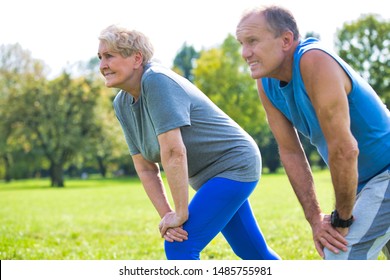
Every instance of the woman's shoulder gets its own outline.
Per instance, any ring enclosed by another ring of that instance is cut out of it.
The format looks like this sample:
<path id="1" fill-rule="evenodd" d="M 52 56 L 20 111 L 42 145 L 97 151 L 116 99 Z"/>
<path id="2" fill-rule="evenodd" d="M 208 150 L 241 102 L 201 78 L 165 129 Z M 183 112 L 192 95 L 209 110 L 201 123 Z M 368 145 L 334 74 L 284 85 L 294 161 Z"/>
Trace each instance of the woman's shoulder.
<path id="1" fill-rule="evenodd" d="M 157 78 L 162 75 L 169 76 L 173 74 L 173 71 L 170 69 L 159 63 L 155 62 L 149 62 L 145 67 L 143 77 L 143 79 L 153 77 L 157 77 Z"/>

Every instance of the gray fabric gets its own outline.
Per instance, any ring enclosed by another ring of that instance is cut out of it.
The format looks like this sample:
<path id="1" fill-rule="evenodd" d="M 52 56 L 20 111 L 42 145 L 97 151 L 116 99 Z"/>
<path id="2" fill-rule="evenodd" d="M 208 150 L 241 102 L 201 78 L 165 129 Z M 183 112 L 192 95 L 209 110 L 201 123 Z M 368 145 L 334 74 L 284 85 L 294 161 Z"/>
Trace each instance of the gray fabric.
<path id="1" fill-rule="evenodd" d="M 388 241 L 385 247 L 383 247 L 382 251 L 388 260 L 390 260 L 390 241 Z"/>
<path id="2" fill-rule="evenodd" d="M 261 168 L 261 159 L 259 150 L 253 139 L 229 117 L 210 101 L 208 97 L 187 80 L 172 71 L 154 63 L 147 65 L 142 78 L 141 93 L 140 97 L 135 104 L 131 93 L 119 92 L 114 101 L 114 108 L 118 119 L 122 127 L 131 155 L 141 153 L 144 158 L 153 162 L 160 162 L 160 151 L 157 136 L 172 129 L 180 128 L 187 151 L 189 178 L 191 186 L 196 190 L 210 178 L 218 176 L 234 180 L 247 182 L 259 180 Z"/>
<path id="3" fill-rule="evenodd" d="M 386 246 L 389 246 L 390 238 L 390 171 L 388 170 L 372 178 L 358 195 L 353 212 L 355 220 L 350 229 L 346 239 L 348 243 L 348 251 L 335 254 L 326 249 L 324 250 L 325 254 L 325 259 L 330 260 L 364 260 L 369 259 L 373 260 L 377 259 L 381 250 L 389 257 Z"/>

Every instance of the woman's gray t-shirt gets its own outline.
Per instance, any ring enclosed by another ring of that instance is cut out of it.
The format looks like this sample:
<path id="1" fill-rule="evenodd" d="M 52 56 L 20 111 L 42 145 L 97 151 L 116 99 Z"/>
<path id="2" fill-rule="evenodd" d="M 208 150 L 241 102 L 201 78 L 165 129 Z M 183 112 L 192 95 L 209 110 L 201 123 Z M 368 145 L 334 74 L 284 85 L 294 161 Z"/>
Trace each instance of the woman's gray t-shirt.
<path id="1" fill-rule="evenodd" d="M 161 162 L 159 145 L 157 136 L 175 128 L 180 128 L 182 136 L 187 152 L 189 183 L 196 191 L 207 181 L 214 177 L 221 177 L 239 181 L 249 182 L 258 180 L 261 172 L 261 158 L 259 150 L 253 139 L 236 123 L 221 110 L 202 92 L 186 79 L 167 68 L 155 63 L 150 63 L 145 68 L 141 82 L 141 94 L 136 103 L 130 93 L 119 91 L 113 103 L 116 115 L 122 127 L 131 155 L 140 154 L 147 160 L 157 163 Z"/>

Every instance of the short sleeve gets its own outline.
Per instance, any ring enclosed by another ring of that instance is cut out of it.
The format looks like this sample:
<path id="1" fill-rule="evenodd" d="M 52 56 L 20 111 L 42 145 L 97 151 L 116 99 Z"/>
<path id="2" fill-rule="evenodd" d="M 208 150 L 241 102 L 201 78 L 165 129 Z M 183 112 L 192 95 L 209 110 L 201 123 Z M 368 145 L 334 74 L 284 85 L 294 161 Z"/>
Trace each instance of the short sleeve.
<path id="1" fill-rule="evenodd" d="M 190 114 L 191 103 L 188 95 L 184 88 L 176 81 L 164 74 L 160 73 L 153 73 L 144 79 L 142 84 L 143 88 L 144 101 L 147 105 L 149 114 L 154 126 L 157 135 L 164 133 L 168 131 L 179 127 L 191 125 Z"/>

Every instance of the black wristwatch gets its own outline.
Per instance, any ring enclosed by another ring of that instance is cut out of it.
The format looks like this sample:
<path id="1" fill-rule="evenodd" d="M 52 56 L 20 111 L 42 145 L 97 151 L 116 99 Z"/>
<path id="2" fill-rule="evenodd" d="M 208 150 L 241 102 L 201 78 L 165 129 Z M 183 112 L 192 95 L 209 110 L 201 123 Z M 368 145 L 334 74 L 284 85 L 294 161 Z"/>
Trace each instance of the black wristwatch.
<path id="1" fill-rule="evenodd" d="M 334 228 L 335 227 L 347 228 L 351 226 L 353 222 L 353 216 L 347 220 L 340 219 L 339 215 L 337 211 L 338 210 L 334 210 L 331 214 L 331 224 Z"/>

